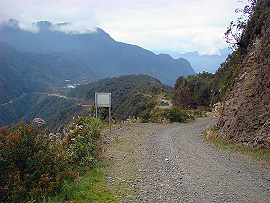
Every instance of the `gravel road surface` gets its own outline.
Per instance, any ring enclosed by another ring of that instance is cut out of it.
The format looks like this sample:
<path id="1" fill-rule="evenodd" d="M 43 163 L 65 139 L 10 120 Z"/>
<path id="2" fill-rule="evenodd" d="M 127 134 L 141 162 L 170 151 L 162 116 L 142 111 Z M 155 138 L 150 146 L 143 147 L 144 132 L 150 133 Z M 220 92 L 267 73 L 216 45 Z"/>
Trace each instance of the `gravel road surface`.
<path id="1" fill-rule="evenodd" d="M 110 165 L 108 169 L 109 177 L 107 178 L 108 184 L 112 189 L 120 186 L 124 188 L 118 198 L 119 202 L 225 202 L 270 202 L 270 169 L 269 164 L 257 162 L 243 155 L 233 154 L 216 148 L 204 141 L 201 135 L 204 130 L 210 128 L 217 122 L 217 118 L 204 118 L 185 124 L 176 123 L 170 124 L 127 124 L 113 128 L 111 139 L 107 141 L 106 152 L 106 158 L 110 161 Z"/>

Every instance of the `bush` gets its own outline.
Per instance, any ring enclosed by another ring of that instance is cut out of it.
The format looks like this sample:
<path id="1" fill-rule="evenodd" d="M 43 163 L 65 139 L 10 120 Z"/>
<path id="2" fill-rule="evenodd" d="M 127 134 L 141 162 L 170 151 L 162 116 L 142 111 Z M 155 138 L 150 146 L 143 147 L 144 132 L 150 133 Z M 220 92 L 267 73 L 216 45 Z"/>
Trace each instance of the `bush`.
<path id="1" fill-rule="evenodd" d="M 177 107 L 173 107 L 169 109 L 164 109 L 156 108 L 152 110 L 148 109 L 144 111 L 140 114 L 140 117 L 144 123 L 148 122 L 159 123 L 174 122 L 184 122 L 188 119 L 192 118 L 192 116 L 188 114 L 186 110 Z"/>
<path id="2" fill-rule="evenodd" d="M 91 117 L 80 117 L 69 127 L 66 133 L 66 138 L 63 143 L 63 146 L 66 152 L 71 165 L 75 166 L 93 166 L 98 155 L 100 151 L 100 146 L 98 142 L 98 138 L 100 137 L 101 131 L 101 125 L 99 121 Z"/>
<path id="3" fill-rule="evenodd" d="M 83 117 L 76 120 L 74 124 L 69 129 L 64 140 L 60 142 L 51 142 L 48 138 L 48 132 L 40 131 L 38 126 L 34 126 L 31 122 L 29 125 L 22 122 L 16 126 L 0 128 L 0 202 L 26 202 L 30 200 L 34 200 L 38 201 L 45 198 L 52 196 L 63 189 L 63 185 L 68 181 L 73 181 L 78 175 L 79 167 L 84 166 L 92 166 L 98 153 L 98 139 L 100 135 L 100 123 L 94 119 L 89 117 Z"/>
<path id="4" fill-rule="evenodd" d="M 176 107 L 174 107 L 169 109 L 168 109 L 165 114 L 165 118 L 169 120 L 171 121 L 169 122 L 184 122 L 188 119 L 191 118 L 189 115 L 186 110 Z"/>
<path id="5" fill-rule="evenodd" d="M 49 141 L 46 137 L 46 133 L 40 130 L 32 124 L 27 125 L 23 121 L 17 126 L 5 127 L 0 129 L 0 163 L 1 167 L 0 176 L 0 202 L 23 202 L 31 197 L 37 199 L 42 196 L 52 195 L 56 191 L 61 189 L 64 179 L 73 180 L 76 174 L 68 169 L 64 151 L 57 145 L 51 145 Z"/>

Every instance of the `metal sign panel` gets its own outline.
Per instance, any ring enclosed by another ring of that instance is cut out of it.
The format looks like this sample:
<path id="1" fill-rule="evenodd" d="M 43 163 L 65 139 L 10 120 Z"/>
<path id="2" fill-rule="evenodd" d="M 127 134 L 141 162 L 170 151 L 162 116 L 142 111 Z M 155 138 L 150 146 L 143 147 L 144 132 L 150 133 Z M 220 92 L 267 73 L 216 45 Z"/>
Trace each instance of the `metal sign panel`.
<path id="1" fill-rule="evenodd" d="M 110 107 L 111 105 L 111 93 L 95 93 L 96 106 L 99 107 Z"/>
<path id="2" fill-rule="evenodd" d="M 109 123 L 110 135 L 111 133 L 111 93 L 95 93 L 95 97 L 96 111 L 96 118 L 98 118 L 98 107 L 109 107 Z"/>

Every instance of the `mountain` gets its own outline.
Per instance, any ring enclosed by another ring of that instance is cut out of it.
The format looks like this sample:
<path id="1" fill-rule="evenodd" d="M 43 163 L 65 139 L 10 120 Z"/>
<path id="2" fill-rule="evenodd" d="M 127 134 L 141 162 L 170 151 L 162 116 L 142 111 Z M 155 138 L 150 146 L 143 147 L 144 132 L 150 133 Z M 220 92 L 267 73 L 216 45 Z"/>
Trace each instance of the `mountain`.
<path id="1" fill-rule="evenodd" d="M 56 88 L 60 89 L 67 84 L 67 80 L 72 80 L 73 83 L 86 82 L 93 81 L 94 79 L 93 75 L 90 70 L 79 58 L 73 55 L 65 53 L 27 53 L 16 50 L 6 43 L 0 43 L 0 104 L 8 102 L 12 99 L 20 96 L 25 93 L 34 92 L 55 92 Z"/>
<path id="2" fill-rule="evenodd" d="M 201 73 L 204 71 L 211 73 L 215 73 L 216 71 L 220 66 L 232 52 L 233 51 L 228 48 L 226 48 L 219 50 L 220 54 L 218 55 L 202 55 L 197 52 L 189 52 L 182 54 L 177 54 L 177 57 L 181 57 L 187 59 L 191 64 L 194 69 L 197 73 Z"/>
<path id="3" fill-rule="evenodd" d="M 57 31 L 57 27 L 65 26 L 67 24 L 59 24 L 55 25 L 46 21 L 42 21 L 35 24 L 40 31 L 36 33 L 19 29 L 18 22 L 14 20 L 11 20 L 3 24 L 0 28 L 0 40 L 7 43 L 22 52 L 43 53 L 69 53 L 79 58 L 79 59 L 91 73 L 91 77 L 93 77 L 97 80 L 102 78 L 133 74 L 146 74 L 155 77 L 155 76 L 164 83 L 173 86 L 176 79 L 180 76 L 186 76 L 195 74 L 195 72 L 188 61 L 182 58 L 174 59 L 170 56 L 165 54 L 157 55 L 138 46 L 117 42 L 109 36 L 106 32 L 99 28 L 94 32 L 86 34 L 67 34 L 63 32 Z"/>
<path id="4" fill-rule="evenodd" d="M 92 106 L 88 104 L 94 104 L 95 92 L 108 92 L 112 93 L 113 111 L 113 115 L 117 117 L 117 119 L 124 119 L 131 115 L 137 115 L 142 109 L 143 111 L 153 99 L 150 95 L 157 93 L 161 93 L 165 94 L 173 89 L 172 87 L 164 85 L 158 80 L 146 75 L 125 75 L 112 78 L 99 79 L 98 81 L 87 84 L 82 84 L 71 90 L 69 94 L 69 98 L 61 96 L 58 94 L 52 94 L 37 92 L 24 93 L 20 96 L 4 104 L 0 104 L 0 127 L 12 125 L 12 123 L 17 124 L 23 118 L 28 123 L 36 118 L 40 118 L 46 122 L 42 127 L 49 127 L 51 130 L 56 131 L 61 130 L 66 125 L 73 121 L 73 118 L 87 114 L 87 115 L 92 114 Z M 137 104 L 131 105 L 129 101 L 135 98 Z M 140 90 L 140 94 L 136 92 Z M 87 102 L 85 106 L 83 102 Z M 126 104 L 125 108 L 122 107 Z"/>

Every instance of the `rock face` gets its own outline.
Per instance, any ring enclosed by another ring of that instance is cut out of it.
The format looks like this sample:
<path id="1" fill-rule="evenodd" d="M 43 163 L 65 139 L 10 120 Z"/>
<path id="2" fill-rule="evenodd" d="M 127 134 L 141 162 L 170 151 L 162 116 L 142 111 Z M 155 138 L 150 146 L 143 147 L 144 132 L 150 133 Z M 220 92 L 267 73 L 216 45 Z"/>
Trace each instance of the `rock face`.
<path id="1" fill-rule="evenodd" d="M 269 125 L 270 121 L 269 117 L 270 101 L 270 12 L 265 17 L 264 24 L 261 28 L 260 34 L 251 37 L 249 44 L 248 51 L 245 56 L 232 90 L 227 96 L 220 119 L 217 125 L 219 132 L 219 136 L 223 138 L 227 138 L 231 141 L 251 146 L 270 147 L 270 134 Z"/>

